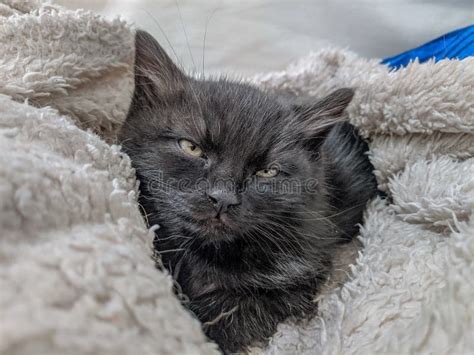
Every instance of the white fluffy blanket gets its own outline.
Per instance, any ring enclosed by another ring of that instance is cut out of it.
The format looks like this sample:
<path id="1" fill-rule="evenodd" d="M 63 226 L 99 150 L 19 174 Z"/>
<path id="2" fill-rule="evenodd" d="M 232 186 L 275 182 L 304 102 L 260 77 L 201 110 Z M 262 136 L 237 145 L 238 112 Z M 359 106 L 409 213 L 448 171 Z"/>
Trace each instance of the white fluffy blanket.
<path id="1" fill-rule="evenodd" d="M 0 354 L 213 354 L 217 348 L 203 336 L 199 324 L 181 306 L 171 291 L 171 278 L 156 269 L 150 255 L 153 230 L 147 231 L 136 202 L 137 184 L 128 158 L 112 142 L 127 112 L 133 85 L 133 30 L 121 20 L 109 21 L 84 11 L 70 11 L 33 1 L 0 0 Z M 403 353 L 468 353 L 474 350 L 474 262 L 474 69 L 474 59 L 412 65 L 393 73 L 375 60 L 362 59 L 345 50 L 331 49 L 310 55 L 283 72 L 259 76 L 253 81 L 269 90 L 283 88 L 320 96 L 337 87 L 350 86 L 358 90 L 348 110 L 351 122 L 360 128 L 369 141 L 379 187 L 388 193 L 389 200 L 378 199 L 368 206 L 360 238 L 363 246 L 345 284 L 329 290 L 320 297 L 320 315 L 307 322 L 282 324 L 264 352 L 268 354 Z"/>

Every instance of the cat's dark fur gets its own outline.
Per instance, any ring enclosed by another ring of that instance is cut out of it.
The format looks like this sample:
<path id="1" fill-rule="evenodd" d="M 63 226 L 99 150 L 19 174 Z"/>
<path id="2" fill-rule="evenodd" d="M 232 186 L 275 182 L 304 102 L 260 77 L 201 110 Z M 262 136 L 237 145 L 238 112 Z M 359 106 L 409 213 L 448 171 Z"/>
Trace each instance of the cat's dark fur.
<path id="1" fill-rule="evenodd" d="M 334 253 L 341 244 L 350 241 L 357 232 L 366 202 L 374 196 L 376 189 L 371 165 L 365 155 L 367 147 L 350 124 L 338 122 L 354 93 L 349 89 L 341 89 L 323 99 L 304 104 L 282 96 L 270 95 L 252 86 L 223 79 L 199 80 L 188 77 L 176 66 L 151 36 L 140 30 L 136 36 L 135 91 L 129 115 L 121 133 L 123 149 L 131 158 L 140 182 L 140 200 L 150 224 L 160 224 L 154 244 L 164 264 L 174 276 L 189 300 L 186 304 L 202 322 L 207 335 L 218 343 L 225 352 L 234 352 L 266 339 L 275 331 L 278 323 L 289 317 L 300 317 L 315 311 L 315 296 L 329 274 Z M 206 153 L 202 158 L 185 155 L 177 142 L 183 138 L 196 143 Z M 279 174 L 273 178 L 258 177 L 254 173 L 272 164 L 278 165 Z M 216 200 L 225 202 L 224 208 L 216 212 Z M 281 187 L 284 181 L 291 182 L 289 191 Z M 223 180 L 234 184 L 221 187 Z"/>

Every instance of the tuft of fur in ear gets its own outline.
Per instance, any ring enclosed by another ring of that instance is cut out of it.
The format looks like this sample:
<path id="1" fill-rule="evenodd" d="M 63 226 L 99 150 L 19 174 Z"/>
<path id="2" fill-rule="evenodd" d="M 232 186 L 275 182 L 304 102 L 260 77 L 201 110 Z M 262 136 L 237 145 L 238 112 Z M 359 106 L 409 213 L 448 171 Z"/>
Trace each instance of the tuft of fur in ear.
<path id="1" fill-rule="evenodd" d="M 166 99 L 183 89 L 187 79 L 186 75 L 178 68 L 157 41 L 148 33 L 138 29 L 135 36 L 135 63 L 134 67 L 135 77 L 135 84 L 134 103 L 138 102 L 152 104 L 166 101 Z"/>
<path id="2" fill-rule="evenodd" d="M 312 150 L 318 150 L 335 124 L 346 120 L 343 114 L 346 108 L 354 96 L 354 90 L 347 88 L 341 88 L 312 104 L 305 104 L 299 105 L 294 108 L 296 113 L 296 126 L 303 136 L 304 141 L 309 143 Z"/>

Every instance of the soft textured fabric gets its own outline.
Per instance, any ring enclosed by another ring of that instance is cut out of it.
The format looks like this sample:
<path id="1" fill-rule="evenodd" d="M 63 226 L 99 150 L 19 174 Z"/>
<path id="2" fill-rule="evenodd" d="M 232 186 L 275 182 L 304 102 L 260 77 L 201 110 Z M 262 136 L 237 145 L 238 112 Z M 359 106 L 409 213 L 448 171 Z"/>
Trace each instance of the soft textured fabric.
<path id="1" fill-rule="evenodd" d="M 217 347 L 206 340 L 196 320 L 185 311 L 171 291 L 172 279 L 153 265 L 151 243 L 154 231 L 145 227 L 136 198 L 137 184 L 129 158 L 121 153 L 118 146 L 110 145 L 126 115 L 133 86 L 133 30 L 124 21 L 104 19 L 84 11 L 73 12 L 35 1 L 0 1 L 0 233 L 0 354 L 212 354 Z M 368 206 L 360 237 L 363 247 L 349 273 L 347 282 L 320 295 L 320 313 L 308 322 L 282 324 L 266 349 L 254 349 L 267 354 L 406 353 L 473 353 L 474 286 L 472 281 L 474 252 L 474 59 L 432 61 L 422 64 L 415 62 L 393 73 L 376 59 L 366 60 L 344 50 L 330 49 L 312 54 L 283 71 L 259 76 L 252 81 L 269 91 L 279 89 L 319 96 L 344 85 L 356 88 L 356 94 L 348 109 L 351 122 L 360 128 L 370 145 L 370 155 L 380 187 L 390 198 L 375 200 Z"/>

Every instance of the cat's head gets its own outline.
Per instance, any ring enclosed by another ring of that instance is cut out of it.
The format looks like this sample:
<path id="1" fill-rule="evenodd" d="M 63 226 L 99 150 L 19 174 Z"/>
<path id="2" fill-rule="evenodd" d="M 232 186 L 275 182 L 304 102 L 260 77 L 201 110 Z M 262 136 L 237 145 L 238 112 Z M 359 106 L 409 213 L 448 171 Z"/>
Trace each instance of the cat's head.
<path id="1" fill-rule="evenodd" d="M 323 234 L 326 227 L 322 228 L 323 211 L 327 210 L 324 163 L 324 158 L 320 153 L 320 147 L 332 125 L 341 120 L 341 115 L 353 96 L 351 89 L 340 89 L 323 99 L 305 104 L 296 104 L 264 92 L 248 84 L 221 79 L 199 80 L 185 75 L 151 36 L 140 31 L 136 34 L 135 91 L 130 111 L 121 136 L 124 149 L 130 156 L 141 184 L 141 202 L 145 209 L 150 223 L 160 223 L 168 235 L 182 235 L 214 243 L 244 238 L 251 240 L 272 234 L 292 236 L 300 232 L 300 225 L 309 223 L 320 227 Z"/>

